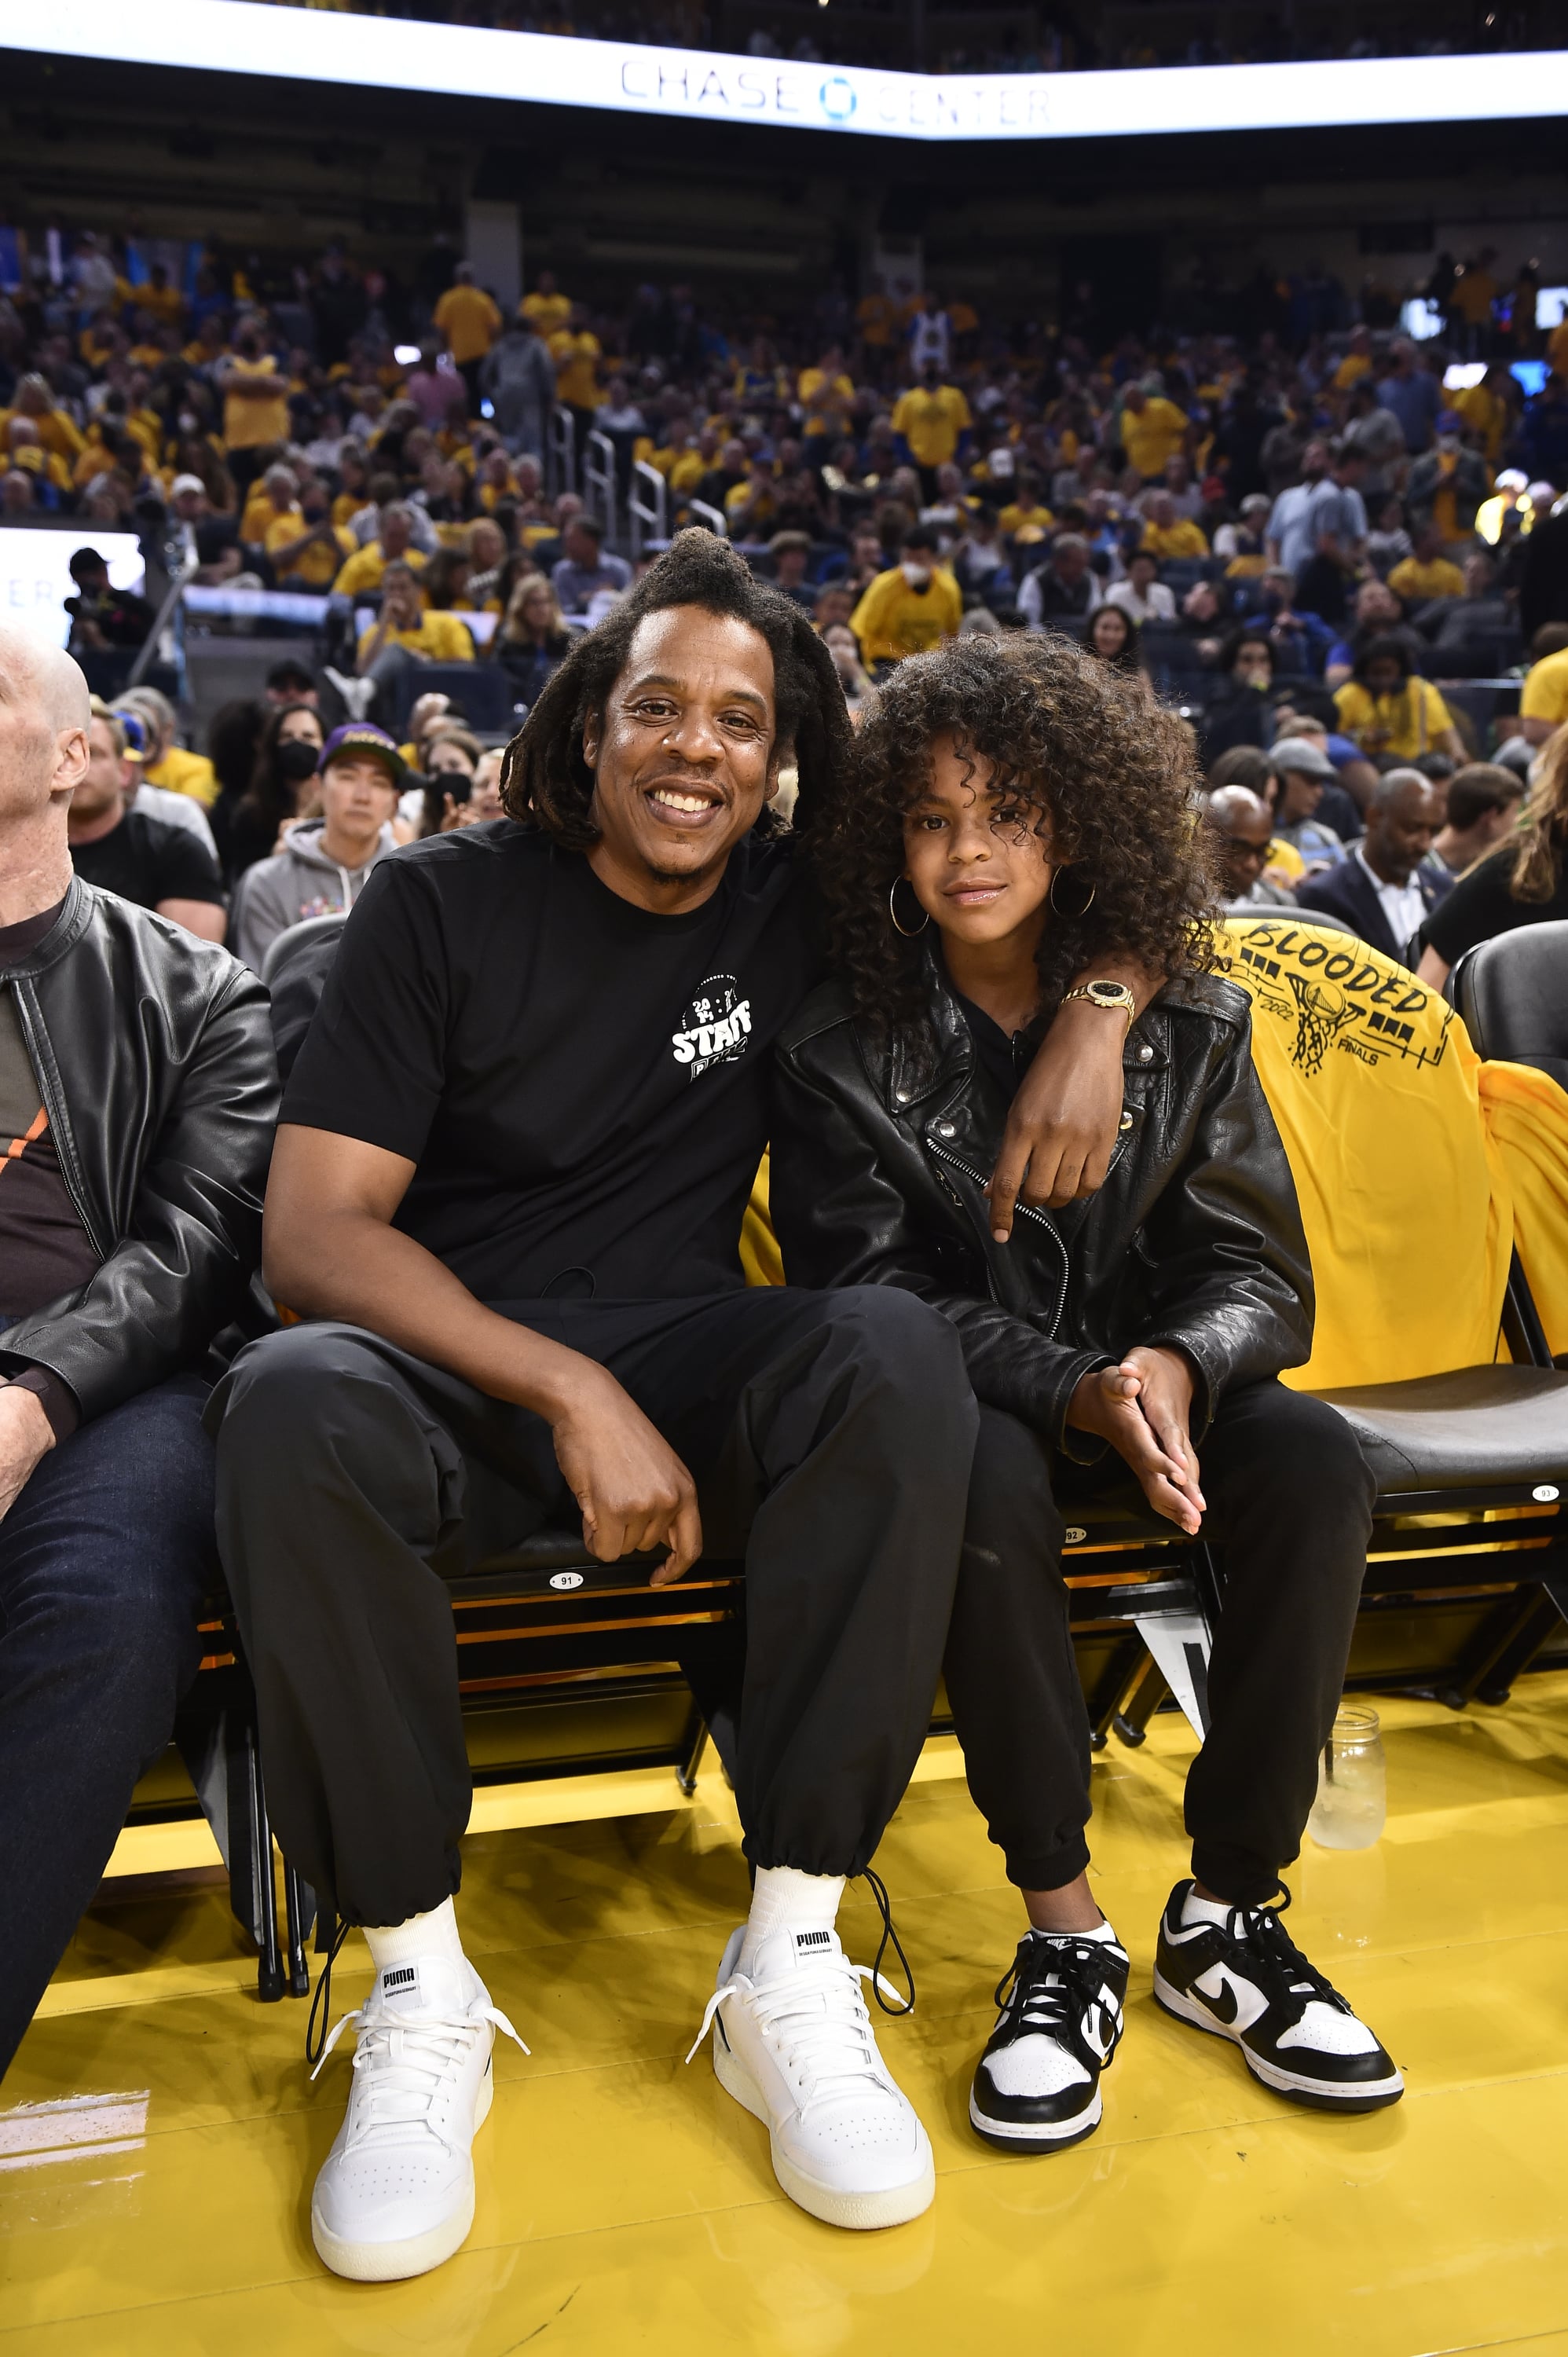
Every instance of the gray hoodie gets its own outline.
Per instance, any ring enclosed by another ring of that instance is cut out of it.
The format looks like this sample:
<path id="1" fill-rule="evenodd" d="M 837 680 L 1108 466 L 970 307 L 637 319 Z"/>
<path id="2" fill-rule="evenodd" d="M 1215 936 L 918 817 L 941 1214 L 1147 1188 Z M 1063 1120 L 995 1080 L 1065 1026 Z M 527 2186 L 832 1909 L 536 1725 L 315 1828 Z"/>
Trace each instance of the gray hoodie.
<path id="1" fill-rule="evenodd" d="M 329 857 L 319 847 L 326 821 L 311 819 L 292 830 L 286 849 L 252 866 L 242 876 L 234 890 L 228 944 L 232 952 L 259 974 L 269 944 L 284 931 L 305 919 L 351 908 L 372 866 L 397 846 L 391 824 L 384 825 L 376 849 L 363 866 L 350 870 Z"/>

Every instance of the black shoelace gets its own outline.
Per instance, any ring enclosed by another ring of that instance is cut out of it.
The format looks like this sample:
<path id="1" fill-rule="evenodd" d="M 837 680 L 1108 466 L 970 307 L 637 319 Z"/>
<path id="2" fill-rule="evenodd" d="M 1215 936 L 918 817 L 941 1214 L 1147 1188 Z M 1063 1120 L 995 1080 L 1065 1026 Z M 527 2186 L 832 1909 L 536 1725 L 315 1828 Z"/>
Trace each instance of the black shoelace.
<path id="1" fill-rule="evenodd" d="M 1293 1901 L 1289 1888 L 1281 1882 L 1279 1900 L 1262 1907 L 1232 1909 L 1227 1929 L 1228 1936 L 1242 1949 L 1251 1974 L 1281 2013 L 1296 2018 L 1313 2000 L 1325 2002 L 1349 2015 L 1354 2009 L 1294 1944 L 1279 1919 Z"/>
<path id="2" fill-rule="evenodd" d="M 308 2018 L 306 2053 L 306 2059 L 313 2066 L 320 2061 L 329 2024 L 330 1988 L 333 1965 L 347 1938 L 350 1926 L 346 1921 L 340 1921 L 319 1975 Z"/>
<path id="3" fill-rule="evenodd" d="M 1000 2013 L 1011 2015 L 1015 2034 L 1038 2031 L 1069 2047 L 1098 2069 L 1109 2062 L 1122 2034 L 1122 2018 L 1099 2003 L 1106 1955 L 1104 1943 L 1053 1936 L 1026 1938 L 993 1994 Z M 1091 2006 L 1100 2006 L 1110 2033 L 1103 2058 L 1084 2039 L 1084 2020 Z"/>
<path id="4" fill-rule="evenodd" d="M 916 1996 L 913 1974 L 894 1925 L 887 1889 L 880 1877 L 869 1867 L 863 1872 L 876 1901 L 884 1924 L 884 1933 L 875 1957 L 871 1986 L 875 2001 L 884 2012 L 896 2017 L 912 2012 L 915 2008 Z M 896 2006 L 887 2003 L 882 1993 L 881 1964 L 890 1943 L 904 1972 L 908 1992 L 908 2001 Z"/>

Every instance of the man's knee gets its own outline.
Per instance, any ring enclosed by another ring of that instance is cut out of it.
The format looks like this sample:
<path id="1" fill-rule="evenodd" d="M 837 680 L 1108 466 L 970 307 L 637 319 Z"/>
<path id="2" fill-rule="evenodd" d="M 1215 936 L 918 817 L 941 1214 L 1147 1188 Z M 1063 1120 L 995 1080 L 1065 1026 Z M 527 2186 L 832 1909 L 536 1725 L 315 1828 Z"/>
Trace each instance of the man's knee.
<path id="1" fill-rule="evenodd" d="M 822 1297 L 828 1321 L 851 1341 L 860 1361 L 878 1375 L 894 1383 L 918 1388 L 935 1384 L 970 1390 L 958 1330 L 948 1318 L 916 1295 L 898 1286 L 872 1285 L 839 1288 Z"/>
<path id="2" fill-rule="evenodd" d="M 252 1344 L 241 1353 L 215 1394 L 209 1422 L 217 1434 L 220 1491 L 273 1481 L 308 1482 L 313 1466 L 365 1463 L 382 1466 L 408 1458 L 410 1405 L 373 1343 L 342 1326 L 301 1324 Z"/>

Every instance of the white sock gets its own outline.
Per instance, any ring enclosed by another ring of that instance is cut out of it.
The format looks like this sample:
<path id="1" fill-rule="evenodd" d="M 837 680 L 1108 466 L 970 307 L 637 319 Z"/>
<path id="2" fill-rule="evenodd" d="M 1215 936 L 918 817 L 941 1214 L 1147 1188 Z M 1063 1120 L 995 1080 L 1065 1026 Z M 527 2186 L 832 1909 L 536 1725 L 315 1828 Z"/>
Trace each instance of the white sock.
<path id="1" fill-rule="evenodd" d="M 378 1972 L 428 1956 L 438 1956 L 454 1963 L 465 1961 L 451 1897 L 447 1898 L 436 1910 L 412 1917 L 392 1927 L 365 1927 L 364 1935 Z"/>
<path id="2" fill-rule="evenodd" d="M 1117 1944 L 1114 1930 L 1108 1921 L 1102 1921 L 1099 1925 L 1089 1930 L 1077 1932 L 1047 1932 L 1035 1926 L 1030 1926 L 1033 1936 L 1038 1939 L 1052 1941 L 1058 1940 L 1084 1941 L 1099 1943 Z"/>
<path id="3" fill-rule="evenodd" d="M 846 1878 L 811 1875 L 790 1868 L 757 1869 L 750 1912 L 736 1969 L 746 1971 L 759 1943 L 773 1932 L 786 1925 L 792 1930 L 832 1930 Z"/>
<path id="4" fill-rule="evenodd" d="M 1196 1889 L 1189 1889 L 1184 1900 L 1181 1919 L 1184 1926 L 1207 1921 L 1224 1927 L 1234 1910 L 1224 1903 L 1202 1899 L 1197 1895 Z"/>

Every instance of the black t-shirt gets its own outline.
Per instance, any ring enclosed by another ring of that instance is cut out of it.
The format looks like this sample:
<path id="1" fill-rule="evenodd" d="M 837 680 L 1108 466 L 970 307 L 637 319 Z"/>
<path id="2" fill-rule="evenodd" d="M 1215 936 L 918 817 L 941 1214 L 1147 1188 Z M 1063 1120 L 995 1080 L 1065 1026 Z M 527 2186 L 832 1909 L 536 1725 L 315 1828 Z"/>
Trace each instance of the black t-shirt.
<path id="1" fill-rule="evenodd" d="M 984 1009 L 955 991 L 955 997 L 972 1039 L 977 1064 L 997 1089 L 1005 1103 L 1010 1105 L 1024 1075 L 1032 1063 L 1041 1043 L 1046 1027 L 1037 1017 L 1028 1025 L 1009 1036 Z"/>
<path id="2" fill-rule="evenodd" d="M 283 1120 L 364 1140 L 418 1165 L 396 1220 L 484 1301 L 530 1301 L 553 1290 L 607 1299 L 686 1297 L 739 1286 L 738 1241 L 745 1205 L 766 1141 L 771 1043 L 822 973 L 815 898 L 788 841 L 744 840 L 713 898 L 686 916 L 656 916 L 620 899 L 597 879 L 585 858 L 507 820 L 425 840 L 378 864 L 363 889 L 285 1095 Z"/>
<path id="3" fill-rule="evenodd" d="M 1568 919 L 1568 862 L 1560 866 L 1555 889 L 1547 901 L 1516 900 L 1508 887 L 1519 846 L 1510 844 L 1489 855 L 1457 881 L 1425 921 L 1417 938 L 1423 947 L 1432 946 L 1451 967 L 1468 948 L 1521 925 Z"/>
<path id="4" fill-rule="evenodd" d="M 224 895 L 217 866 L 202 842 L 188 828 L 174 825 L 133 810 L 126 813 L 118 826 L 98 840 L 71 845 L 72 866 L 82 880 L 153 910 L 168 899 L 182 899 L 222 905 Z"/>

